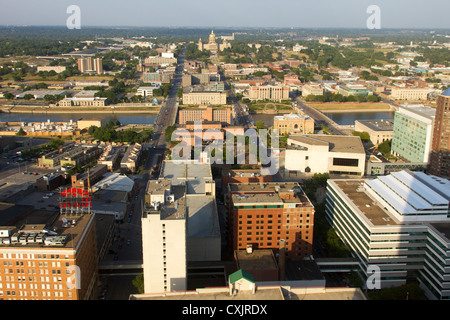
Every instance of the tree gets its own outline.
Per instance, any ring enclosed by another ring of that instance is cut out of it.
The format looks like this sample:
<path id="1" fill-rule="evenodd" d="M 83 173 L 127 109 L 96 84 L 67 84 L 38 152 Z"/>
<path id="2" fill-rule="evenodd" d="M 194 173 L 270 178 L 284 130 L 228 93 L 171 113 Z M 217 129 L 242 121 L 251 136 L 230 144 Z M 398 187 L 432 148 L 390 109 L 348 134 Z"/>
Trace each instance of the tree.
<path id="1" fill-rule="evenodd" d="M 18 136 L 26 136 L 26 132 L 22 129 L 24 128 L 20 128 L 18 132 L 15 134 Z"/>
<path id="2" fill-rule="evenodd" d="M 23 98 L 26 100 L 30 100 L 34 98 L 34 95 L 30 94 L 25 94 Z"/>
<path id="3" fill-rule="evenodd" d="M 391 144 L 392 140 L 387 140 L 378 145 L 378 151 L 382 153 L 382 154 L 386 154 L 390 153 L 391 149 Z"/>
<path id="4" fill-rule="evenodd" d="M 4 98 L 8 100 L 12 100 L 14 97 L 14 95 L 8 92 L 7 92 L 3 94 Z"/>

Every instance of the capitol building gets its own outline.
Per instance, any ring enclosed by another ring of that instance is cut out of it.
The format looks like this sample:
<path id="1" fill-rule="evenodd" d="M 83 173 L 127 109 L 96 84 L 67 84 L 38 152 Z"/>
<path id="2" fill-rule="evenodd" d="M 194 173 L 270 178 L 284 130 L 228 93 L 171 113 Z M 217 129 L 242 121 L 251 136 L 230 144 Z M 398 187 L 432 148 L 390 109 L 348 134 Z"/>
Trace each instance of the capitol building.
<path id="1" fill-rule="evenodd" d="M 208 50 L 215 54 L 219 51 L 223 51 L 225 48 L 229 48 L 231 47 L 230 42 L 229 44 L 225 38 L 223 41 L 223 43 L 219 44 L 216 41 L 216 37 L 213 31 L 212 29 L 210 36 L 209 34 L 209 41 L 205 45 L 200 37 L 198 44 L 198 48 L 200 51 L 207 50 Z"/>

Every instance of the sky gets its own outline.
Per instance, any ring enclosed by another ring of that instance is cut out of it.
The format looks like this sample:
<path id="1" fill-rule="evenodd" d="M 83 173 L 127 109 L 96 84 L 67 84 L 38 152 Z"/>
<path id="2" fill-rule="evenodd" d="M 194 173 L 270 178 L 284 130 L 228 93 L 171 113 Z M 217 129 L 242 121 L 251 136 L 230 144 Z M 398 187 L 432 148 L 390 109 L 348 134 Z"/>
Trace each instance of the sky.
<path id="1" fill-rule="evenodd" d="M 128 26 L 151 27 L 220 27 L 329 28 L 367 28 L 367 21 L 371 15 L 366 9 L 371 5 L 377 5 L 380 9 L 380 29 L 387 28 L 416 29 L 420 28 L 431 29 L 450 28 L 450 20 L 447 15 L 450 10 L 450 1 L 444 0 L 307 0 L 157 0 L 0 0 L 0 25 L 48 25 L 65 26 L 68 18 L 67 8 L 71 5 L 77 5 L 80 9 L 81 28 L 91 26 Z"/>

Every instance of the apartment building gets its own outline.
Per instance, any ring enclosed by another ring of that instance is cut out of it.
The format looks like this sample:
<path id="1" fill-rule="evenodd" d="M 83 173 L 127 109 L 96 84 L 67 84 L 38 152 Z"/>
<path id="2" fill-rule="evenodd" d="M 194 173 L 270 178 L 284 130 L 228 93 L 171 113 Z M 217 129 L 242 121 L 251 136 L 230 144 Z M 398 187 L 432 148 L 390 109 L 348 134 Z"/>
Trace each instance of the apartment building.
<path id="1" fill-rule="evenodd" d="M 314 133 L 314 119 L 306 115 L 295 114 L 287 114 L 280 116 L 274 116 L 274 122 L 273 129 L 277 131 L 280 135 L 297 133 L 306 134 L 310 134 Z"/>
<path id="2" fill-rule="evenodd" d="M 182 100 L 184 105 L 200 105 L 204 104 L 217 105 L 225 105 L 227 102 L 227 96 L 225 92 L 211 92 L 205 91 L 203 92 L 197 92 L 183 93 Z"/>
<path id="3" fill-rule="evenodd" d="M 260 86 L 252 86 L 248 89 L 249 93 L 248 99 L 253 100 L 264 100 L 277 101 L 281 102 L 283 100 L 289 100 L 289 88 L 285 86 L 265 85 Z"/>
<path id="4" fill-rule="evenodd" d="M 411 162 L 428 162 L 431 149 L 433 132 L 433 127 L 436 111 L 434 108 L 429 107 L 422 105 L 403 105 L 395 112 L 391 148 L 391 153 L 397 156 L 401 156 Z"/>
<path id="5" fill-rule="evenodd" d="M 77 61 L 78 70 L 83 73 L 88 72 L 94 72 L 98 74 L 104 73 L 103 72 L 103 68 L 102 59 L 100 58 L 85 57 L 83 58 L 79 58 Z"/>
<path id="6" fill-rule="evenodd" d="M 415 276 L 429 299 L 450 299 L 450 293 L 448 289 L 450 246 L 449 219 L 450 181 L 424 173 L 405 170 L 369 180 L 344 179 L 340 180 L 328 180 L 326 200 L 326 217 L 344 243 L 351 249 L 351 253 L 359 262 L 359 272 L 363 280 L 374 274 L 371 270 L 379 270 L 378 278 L 381 288 L 405 284 L 408 278 Z"/>
<path id="7" fill-rule="evenodd" d="M 432 149 L 430 159 L 430 173 L 442 177 L 450 178 L 450 89 L 446 89 L 443 93 L 439 95 L 437 101 L 432 144 Z"/>
<path id="8" fill-rule="evenodd" d="M 227 188 L 228 194 L 228 220 L 230 224 L 228 238 L 231 247 L 235 250 L 244 250 L 249 246 L 255 249 L 272 249 L 274 253 L 278 252 L 280 240 L 285 240 L 285 246 L 286 258 L 292 260 L 300 260 L 312 254 L 314 218 L 314 207 L 298 183 L 292 182 L 267 182 L 263 183 L 230 183 Z"/>
<path id="9" fill-rule="evenodd" d="M 188 122 L 200 121 L 219 122 L 227 124 L 232 124 L 232 111 L 230 107 L 224 108 L 214 108 L 210 106 L 206 106 L 206 108 L 202 107 L 197 109 L 183 109 L 179 111 L 179 124 L 185 124 Z"/>
<path id="10" fill-rule="evenodd" d="M 0 226 L 0 298 L 4 300 L 88 300 L 95 299 L 95 291 L 98 285 L 98 277 L 97 266 L 98 262 L 95 225 L 95 217 L 92 213 L 74 216 L 65 216 L 53 211 L 34 211 L 13 225 Z"/>
<path id="11" fill-rule="evenodd" d="M 126 151 L 120 163 L 121 172 L 122 171 L 129 171 L 133 173 L 137 171 L 141 153 L 142 151 L 142 145 L 135 143 L 134 145 L 130 145 Z"/>

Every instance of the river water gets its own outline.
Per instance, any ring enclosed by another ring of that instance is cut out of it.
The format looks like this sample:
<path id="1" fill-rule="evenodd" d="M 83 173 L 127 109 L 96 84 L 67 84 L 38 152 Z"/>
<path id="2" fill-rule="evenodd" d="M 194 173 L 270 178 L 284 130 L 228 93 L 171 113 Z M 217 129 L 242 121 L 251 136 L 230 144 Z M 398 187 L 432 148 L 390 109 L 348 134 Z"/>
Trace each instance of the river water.
<path id="1" fill-rule="evenodd" d="M 394 120 L 394 112 L 350 112 L 348 113 L 325 113 L 325 115 L 340 125 L 354 125 L 355 120 L 379 120 L 383 119 L 388 120 Z M 278 116 L 283 114 L 253 114 L 252 117 L 254 122 L 259 121 L 264 121 L 267 126 L 273 126 L 274 116 Z"/>
<path id="2" fill-rule="evenodd" d="M 83 113 L 75 114 L 43 114 L 7 113 L 0 113 L 0 122 L 44 122 L 48 120 L 55 122 L 68 122 L 71 120 L 76 121 L 82 119 L 86 120 L 91 119 L 101 119 L 106 123 L 110 120 L 114 121 L 119 120 L 121 124 L 127 125 L 128 124 L 153 124 L 157 118 L 156 114 L 151 114 L 147 113 L 141 114 L 121 114 L 97 113 L 81 114 Z"/>
<path id="3" fill-rule="evenodd" d="M 31 114 L 13 113 L 9 114 L 5 113 L 0 113 L 0 122 L 44 122 L 48 120 L 55 122 L 67 122 L 71 120 L 75 121 L 81 119 L 102 119 L 106 123 L 110 120 L 114 121 L 119 120 L 121 124 L 153 124 L 156 119 L 156 114 L 109 114 L 105 113 L 91 114 Z M 390 120 L 394 119 L 394 112 L 356 112 L 354 113 L 325 113 L 329 118 L 341 125 L 354 125 L 355 120 L 379 120 L 383 119 Z M 252 118 L 254 122 L 259 121 L 264 121 L 267 126 L 273 126 L 273 122 L 274 116 L 282 115 L 282 113 L 278 114 L 253 114 Z"/>

